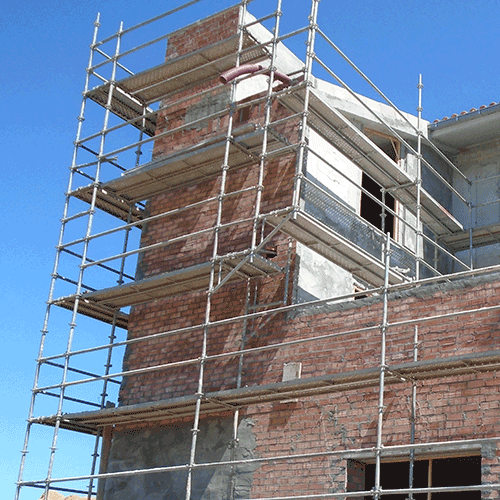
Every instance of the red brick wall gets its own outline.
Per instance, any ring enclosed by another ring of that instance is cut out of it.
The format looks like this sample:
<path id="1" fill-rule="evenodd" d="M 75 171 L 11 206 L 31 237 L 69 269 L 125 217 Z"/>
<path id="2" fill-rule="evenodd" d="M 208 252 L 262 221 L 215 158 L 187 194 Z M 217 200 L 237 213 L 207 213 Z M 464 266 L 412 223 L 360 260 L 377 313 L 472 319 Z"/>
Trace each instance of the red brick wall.
<path id="1" fill-rule="evenodd" d="M 177 189 L 154 197 L 148 202 L 148 211 L 152 216 L 168 212 L 205 200 L 210 200 L 204 204 L 163 217 L 147 224 L 143 231 L 141 242 L 142 247 L 188 235 L 195 235 L 157 249 L 145 251 L 141 257 L 139 268 L 140 275 L 146 277 L 208 261 L 212 256 L 214 240 L 214 231 L 200 232 L 214 227 L 217 218 L 218 204 L 217 196 L 220 191 L 220 178 L 213 178 L 197 184 Z M 258 184 L 259 166 L 254 164 L 247 167 L 228 171 L 225 191 L 227 195 L 223 202 L 221 224 L 227 224 L 237 221 L 242 222 L 222 228 L 219 232 L 218 256 L 244 250 L 251 246 L 252 218 L 255 212 L 256 189 L 250 189 Z M 261 212 L 267 213 L 273 210 L 289 206 L 291 202 L 295 162 L 289 157 L 270 162 L 266 166 L 262 199 Z M 283 241 L 284 237 L 277 236 L 275 241 Z M 248 189 L 243 194 L 233 194 Z M 269 233 L 270 229 L 268 225 L 265 232 Z"/>
<path id="2" fill-rule="evenodd" d="M 211 45 L 230 37 L 237 35 L 238 31 L 239 6 L 226 11 L 215 17 L 199 22 L 173 33 L 168 39 L 166 57 L 166 61 L 184 56 L 206 46 Z M 162 108 L 157 116 L 156 136 L 186 124 L 186 113 L 190 108 L 206 104 L 208 99 L 218 100 L 221 106 L 229 104 L 229 87 L 222 86 L 217 77 L 201 82 L 165 99 L 162 104 Z M 153 157 L 161 156 L 197 143 L 201 137 L 207 138 L 213 135 L 225 134 L 227 127 L 227 116 L 195 127 L 196 131 L 186 129 L 160 137 L 154 142 Z M 196 93 L 214 88 L 214 93 L 201 97 Z"/>
<path id="3" fill-rule="evenodd" d="M 302 378 L 376 366 L 380 356 L 380 335 L 377 328 L 367 333 L 353 334 L 245 355 L 243 385 L 280 382 L 284 363 L 294 361 L 302 362 Z M 420 415 L 427 420 L 420 437 L 424 439 L 464 436 L 479 432 L 478 421 L 462 422 L 463 414 L 469 411 L 477 414 L 474 418 L 484 422 L 483 427 L 497 433 L 496 421 L 490 421 L 499 407 L 495 399 L 497 374 L 479 374 L 458 379 L 444 378 L 439 386 L 431 382 L 419 383 L 420 391 L 426 395 L 426 406 L 419 408 Z M 353 329 L 380 325 L 383 304 L 377 302 L 364 306 L 358 302 L 335 311 L 290 318 L 283 314 L 251 320 L 247 326 L 247 348 L 290 340 L 331 334 Z M 485 351 L 496 347 L 500 338 L 498 311 L 491 311 L 453 319 L 427 322 L 419 326 L 419 359 L 429 359 Z M 442 291 L 419 297 L 411 294 L 389 301 L 389 321 L 404 321 L 424 315 L 428 316 L 470 308 L 495 304 L 500 296 L 500 282 L 491 282 L 462 289 Z M 204 316 L 205 296 L 200 293 L 137 306 L 132 313 L 130 332 L 135 337 L 201 323 Z M 166 337 L 154 343 L 141 343 L 130 347 L 126 366 L 131 369 L 198 357 L 200 353 L 200 331 L 172 338 Z M 246 286 L 232 283 L 214 297 L 212 320 L 236 316 L 244 311 Z M 387 364 L 412 361 L 413 326 L 389 329 L 387 341 Z M 169 369 L 154 376 L 160 385 L 156 390 L 148 387 L 148 397 L 131 397 L 122 392 L 123 403 L 142 402 L 174 394 L 179 395 L 190 393 L 195 381 L 186 391 Z M 235 387 L 237 358 L 229 358 L 224 361 L 208 362 L 207 391 Z M 209 329 L 208 354 L 237 349 L 243 326 L 242 322 Z M 402 415 L 407 409 L 397 410 L 401 395 L 410 386 L 394 385 L 389 387 L 388 398 L 395 396 L 391 411 L 395 412 L 395 421 L 387 423 L 394 443 L 405 440 L 409 423 Z M 334 396 L 344 410 L 354 410 L 357 404 L 374 403 L 377 391 L 369 390 L 363 393 Z M 269 278 L 263 281 L 260 292 L 267 301 L 283 296 L 283 281 Z M 141 377 L 131 377 L 128 386 L 144 386 Z M 476 406 L 482 398 L 484 403 L 479 414 Z M 358 434 L 355 439 L 366 441 L 366 435 Z M 449 423 L 442 427 L 442 417 Z M 492 398 L 494 403 L 485 403 Z"/>
<path id="4" fill-rule="evenodd" d="M 166 58 L 167 60 L 182 56 L 195 51 L 201 47 L 207 46 L 237 34 L 239 14 L 240 6 L 236 6 L 221 13 L 198 22 L 174 32 L 168 39 Z"/>
<path id="5" fill-rule="evenodd" d="M 153 156 L 159 158 L 217 137 L 222 138 L 228 133 L 229 86 L 223 86 L 216 77 L 201 85 L 183 91 L 163 102 L 163 108 L 158 117 L 156 133 L 159 137 L 154 143 Z M 212 228 L 216 222 L 218 207 L 217 197 L 221 189 L 221 180 L 220 176 L 202 180 L 198 183 L 168 191 L 149 199 L 147 209 L 150 215 L 155 216 L 205 200 L 211 200 L 203 205 L 158 219 L 145 225 L 141 241 L 142 247 Z M 218 254 L 222 255 L 247 249 L 251 244 L 251 233 L 253 224 L 250 218 L 254 215 L 257 191 L 249 188 L 257 186 L 259 177 L 259 163 L 258 158 L 253 164 L 239 168 L 234 167 L 230 159 L 224 191 L 227 196 L 223 202 L 221 224 L 237 221 L 243 222 L 220 230 Z M 146 277 L 208 261 L 213 253 L 214 232 L 211 231 L 141 254 L 137 276 Z M 237 33 L 238 8 L 230 9 L 219 16 L 195 24 L 171 36 L 168 41 L 167 58 L 173 58 L 228 37 Z M 291 205 L 296 160 L 293 154 L 266 161 L 264 173 L 261 213 L 265 213 Z M 252 103 L 235 113 L 233 130 L 251 125 L 261 128 L 264 123 L 265 109 L 264 95 L 259 95 L 260 101 Z M 293 143 L 298 141 L 298 124 L 296 120 L 272 128 Z M 226 115 L 196 123 L 172 134 L 163 135 L 166 131 L 184 126 L 218 108 L 227 110 Z M 271 122 L 281 119 L 289 115 L 289 111 L 274 101 L 271 106 Z M 197 92 L 213 87 L 213 92 L 200 98 Z M 275 243 L 287 240 L 282 236 L 276 236 Z M 191 96 L 186 102 L 181 99 Z"/>
<path id="6" fill-rule="evenodd" d="M 141 239 L 141 247 L 153 245 L 186 235 L 194 235 L 175 243 L 142 253 L 138 264 L 137 277 L 148 277 L 206 262 L 212 257 L 214 245 L 214 226 L 216 222 L 221 181 L 220 176 L 159 194 L 149 199 L 147 208 L 150 215 L 155 216 L 169 212 L 206 200 L 212 200 L 187 210 L 183 210 L 145 224 Z M 241 168 L 229 168 L 224 189 L 226 196 L 223 203 L 220 223 L 241 222 L 219 230 L 218 256 L 250 248 L 257 191 L 253 188 L 259 183 L 259 161 L 253 163 Z M 133 307 L 130 314 L 129 339 L 201 323 L 205 315 L 206 293 L 200 292 Z M 124 382 L 120 397 L 126 404 L 192 393 L 196 386 L 196 365 L 172 370 L 171 376 L 176 378 L 176 384 L 165 388 L 162 372 L 139 376 Z M 133 345 L 128 348 L 124 362 L 125 368 L 133 369 L 184 359 L 190 351 L 195 358 L 199 356 L 200 331 L 159 341 Z M 238 9 L 232 9 L 223 14 L 223 20 L 217 17 L 183 30 L 169 39 L 167 58 L 177 56 L 236 33 Z M 261 214 L 289 206 L 292 202 L 293 179 L 295 172 L 295 155 L 287 155 L 265 162 Z M 154 157 L 160 157 L 227 132 L 228 116 L 187 128 L 181 132 L 156 139 L 154 147 Z M 184 92 L 164 103 L 164 109 L 159 116 L 157 134 L 186 124 L 190 110 L 199 111 L 200 100 L 195 94 L 201 89 L 197 87 Z M 240 315 L 244 310 L 247 287 L 245 282 L 223 286 L 213 298 L 211 320 Z M 252 285 L 252 300 L 264 303 L 280 301 L 291 295 L 290 288 L 286 291 L 286 277 L 283 273 L 275 277 L 258 280 L 258 291 L 254 290 L 257 280 Z M 209 335 L 210 354 L 239 348 L 242 324 L 235 324 L 221 332 L 211 328 Z M 236 376 L 237 360 L 231 359 L 209 365 L 207 380 L 213 380 L 212 388 L 231 387 Z M 265 113 L 263 101 L 249 105 L 235 116 L 235 128 L 252 124 L 262 127 Z M 288 237 L 276 234 L 269 246 L 276 246 L 277 256 L 270 260 L 285 268 L 288 260 Z M 297 141 L 297 124 L 286 123 L 276 128 L 292 140 Z M 215 88 L 213 96 L 227 94 L 228 89 L 216 79 L 204 84 L 202 88 Z M 277 120 L 286 116 L 288 112 L 275 102 L 271 108 L 271 120 Z M 178 99 L 193 94 L 192 99 L 178 104 Z M 225 372 L 222 378 L 210 374 L 221 370 Z M 272 229 L 266 225 L 264 235 Z"/>
<path id="7" fill-rule="evenodd" d="M 378 394 L 376 388 L 361 392 L 348 391 L 339 395 L 314 397 L 288 403 L 261 404 L 242 410 L 240 418 L 252 419 L 256 445 L 254 457 L 284 457 L 297 454 L 311 454 L 374 447 L 376 442 L 377 408 Z M 493 437 L 498 435 L 499 425 L 498 404 L 483 411 L 498 396 L 490 389 L 477 394 L 474 386 L 487 381 L 495 381 L 498 387 L 499 378 L 487 374 L 466 376 L 462 382 L 446 379 L 431 390 L 431 384 L 419 386 L 418 395 L 417 443 Z M 299 459 L 276 460 L 262 463 L 253 474 L 252 493 L 255 497 L 292 496 L 302 494 L 310 495 L 346 491 L 358 491 L 362 489 L 364 476 L 361 463 L 357 469 L 349 460 L 333 455 L 324 455 Z M 408 444 L 410 432 L 409 421 L 409 392 L 401 385 L 390 389 L 386 392 L 384 422 L 383 445 Z M 499 451 L 494 448 L 482 452 L 482 477 L 484 483 L 497 483 L 500 474 Z M 461 419 L 453 417 L 453 400 L 459 394 L 468 400 Z M 161 421 L 162 426 L 178 427 L 179 420 Z M 184 419 L 183 424 L 192 424 L 192 419 Z M 494 494 L 484 498 L 499 498 Z M 154 421 L 151 425 L 161 425 Z"/>

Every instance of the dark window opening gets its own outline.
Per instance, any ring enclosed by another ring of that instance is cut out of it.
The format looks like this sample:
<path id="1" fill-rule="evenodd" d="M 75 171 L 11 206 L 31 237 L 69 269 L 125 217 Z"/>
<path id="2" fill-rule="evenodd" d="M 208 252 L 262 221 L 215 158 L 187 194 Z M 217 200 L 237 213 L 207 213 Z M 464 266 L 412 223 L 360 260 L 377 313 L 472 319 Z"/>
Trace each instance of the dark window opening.
<path id="1" fill-rule="evenodd" d="M 460 486 L 481 485 L 481 456 L 463 457 L 426 460 L 417 460 L 414 465 L 414 488 Z M 381 467 L 381 490 L 409 488 L 409 462 L 398 462 L 396 463 L 383 463 Z M 432 500 L 481 500 L 480 490 L 464 492 L 433 492 L 431 496 Z M 370 490 L 374 487 L 375 471 L 375 464 L 365 464 L 365 490 Z M 410 496 L 407 494 L 386 496 L 392 500 L 405 500 Z M 414 500 L 428 500 L 428 493 L 414 494 Z M 364 498 L 368 500 L 372 496 Z"/>
<path id="2" fill-rule="evenodd" d="M 392 238 L 394 238 L 394 218 L 393 214 L 383 209 L 382 205 L 378 203 L 368 195 L 362 191 L 361 200 L 360 213 L 361 217 L 385 233 L 389 232 Z M 372 195 L 378 200 L 382 201 L 382 195 L 381 186 L 379 185 L 367 175 L 363 174 L 362 177 L 362 188 L 364 189 Z M 394 197 L 387 193 L 385 195 L 385 206 L 394 212 L 395 206 Z M 385 212 L 385 223 L 383 223 L 383 216 Z"/>
<path id="3" fill-rule="evenodd" d="M 245 122 L 249 120 L 250 118 L 251 110 L 250 106 L 245 106 L 247 107 L 240 108 L 237 113 L 237 117 L 236 121 L 239 122 Z"/>

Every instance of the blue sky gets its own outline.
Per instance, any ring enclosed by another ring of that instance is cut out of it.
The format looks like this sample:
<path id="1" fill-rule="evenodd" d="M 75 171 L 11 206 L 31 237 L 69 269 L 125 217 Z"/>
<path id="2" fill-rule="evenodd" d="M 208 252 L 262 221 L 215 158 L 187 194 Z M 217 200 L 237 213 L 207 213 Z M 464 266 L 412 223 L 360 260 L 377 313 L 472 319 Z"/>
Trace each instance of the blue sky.
<path id="1" fill-rule="evenodd" d="M 21 0 L 4 3 L 0 20 L 0 39 L 2 44 L 0 82 L 0 136 L 3 165 L 0 175 L 4 196 L 1 224 L 0 253 L 4 270 L 0 298 L 2 340 L 0 430 L 0 490 L 6 499 L 13 496 L 23 439 L 36 358 L 58 233 L 77 122 L 94 19 L 101 11 L 102 37 L 115 32 L 120 22 L 127 28 L 182 3 L 176 0 L 156 2 L 90 0 L 83 2 L 54 0 L 50 2 Z M 415 112 L 417 104 L 417 84 L 419 72 L 424 76 L 423 117 L 429 121 L 500 100 L 498 54 L 500 47 L 500 31 L 498 27 L 500 0 L 477 0 L 473 2 L 459 2 L 448 0 L 394 2 L 390 0 L 341 2 L 337 0 L 321 0 L 319 25 L 342 50 L 404 111 Z M 35 443 L 33 451 L 46 468 L 50 443 Z M 284 16 L 294 17 L 298 14 L 297 0 L 283 0 Z M 203 3 L 191 10 L 196 19 L 206 15 L 208 7 Z M 223 8 L 235 2 L 220 0 L 216 5 Z M 37 492 L 24 498 L 39 498 Z M 341 76 L 347 68 L 339 66 Z M 304 25 L 305 18 L 295 23 Z"/>

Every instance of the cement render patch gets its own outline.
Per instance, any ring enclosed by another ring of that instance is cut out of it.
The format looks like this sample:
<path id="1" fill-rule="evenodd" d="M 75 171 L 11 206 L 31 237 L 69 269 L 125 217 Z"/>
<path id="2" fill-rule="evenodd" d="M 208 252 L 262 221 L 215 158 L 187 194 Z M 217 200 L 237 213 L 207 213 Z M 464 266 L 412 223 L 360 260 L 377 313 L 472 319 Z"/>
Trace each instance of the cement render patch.
<path id="1" fill-rule="evenodd" d="M 500 281 L 500 273 L 496 272 L 475 277 L 465 277 L 446 282 L 434 283 L 416 285 L 412 288 L 408 289 L 390 291 L 388 297 L 390 301 L 396 301 L 409 298 L 415 298 L 422 299 L 429 298 L 438 293 L 463 291 L 483 285 Z M 289 314 L 290 319 L 298 317 L 337 312 L 358 309 L 377 304 L 383 301 L 382 295 L 379 295 L 354 301 L 352 300 L 347 300 L 330 304 L 326 303 L 322 303 L 318 305 L 311 304 L 310 306 L 305 305 L 294 312 Z"/>
<path id="2" fill-rule="evenodd" d="M 132 429 L 115 432 L 107 472 L 113 472 L 137 469 L 144 469 L 185 464 L 189 463 L 192 432 L 192 422 L 169 424 L 152 428 Z M 238 442 L 232 449 L 232 417 L 204 418 L 200 423 L 196 452 L 196 463 L 215 462 L 254 458 L 256 443 L 253 431 L 254 423 L 252 419 L 242 419 L 238 428 Z M 138 498 L 145 500 L 180 500 L 185 498 L 187 471 L 167 471 L 153 474 L 140 474 L 119 478 L 106 479 L 104 500 L 134 500 Z M 252 485 L 253 473 L 259 466 L 255 464 L 245 464 L 234 468 L 224 467 L 197 469 L 193 470 L 192 500 L 225 500 L 249 497 Z M 234 497 L 230 494 L 234 487 Z"/>

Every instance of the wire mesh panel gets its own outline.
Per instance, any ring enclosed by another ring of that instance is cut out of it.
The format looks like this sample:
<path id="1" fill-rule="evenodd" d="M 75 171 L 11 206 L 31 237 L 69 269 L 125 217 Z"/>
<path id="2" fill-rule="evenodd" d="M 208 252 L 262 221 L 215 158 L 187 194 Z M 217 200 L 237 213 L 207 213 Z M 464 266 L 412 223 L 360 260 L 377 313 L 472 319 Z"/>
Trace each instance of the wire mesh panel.
<path id="1" fill-rule="evenodd" d="M 353 209 L 346 205 L 335 195 L 330 195 L 310 182 L 303 182 L 301 197 L 304 203 L 304 210 L 336 232 L 348 239 L 362 251 L 366 252 L 382 263 L 382 255 L 386 237 L 383 233 L 356 214 Z M 392 249 L 390 265 L 404 270 L 407 277 L 415 276 L 415 258 L 410 251 L 401 246 L 393 245 Z"/>

